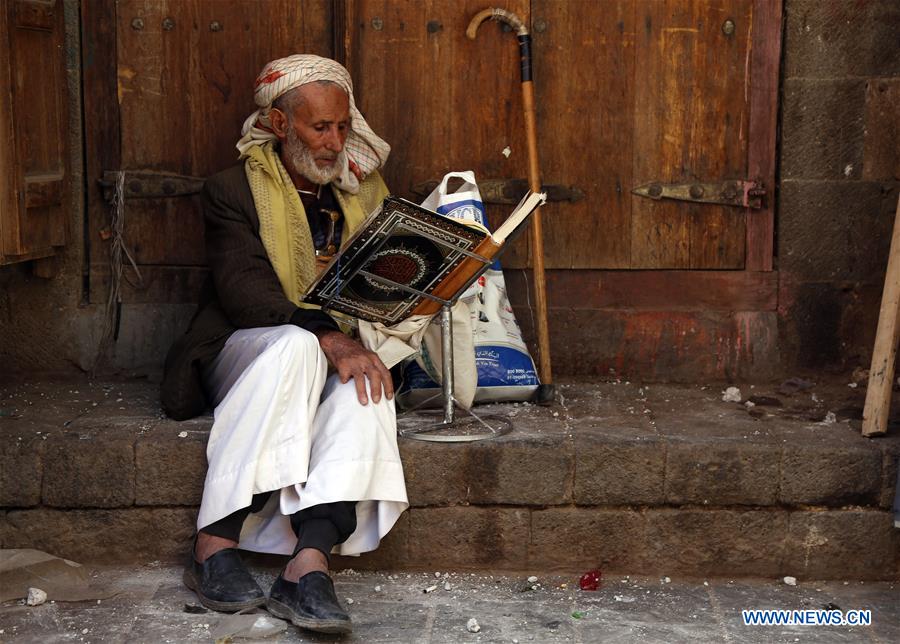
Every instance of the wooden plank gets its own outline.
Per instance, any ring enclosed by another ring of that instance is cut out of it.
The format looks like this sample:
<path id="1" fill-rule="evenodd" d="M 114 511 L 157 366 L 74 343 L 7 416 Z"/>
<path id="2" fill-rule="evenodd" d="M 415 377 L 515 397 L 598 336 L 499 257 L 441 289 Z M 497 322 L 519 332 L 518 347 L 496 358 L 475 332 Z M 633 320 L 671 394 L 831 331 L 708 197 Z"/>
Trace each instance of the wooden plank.
<path id="1" fill-rule="evenodd" d="M 900 338 L 900 200 L 898 200 L 881 304 L 863 415 L 862 433 L 866 436 L 882 435 L 887 432 L 898 345 Z"/>
<path id="2" fill-rule="evenodd" d="M 636 38 L 634 182 L 638 185 L 652 181 L 667 183 L 741 178 L 746 171 L 747 109 L 746 77 L 751 19 L 750 0 L 667 0 L 639 5 L 640 35 Z M 726 207 L 634 199 L 632 209 L 632 268 L 742 268 L 744 263 L 745 214 Z M 723 30 L 724 21 L 731 19 L 735 30 L 728 36 Z"/>
<path id="3" fill-rule="evenodd" d="M 781 51 L 782 0 L 754 0 L 750 71 L 750 109 L 748 163 L 748 179 L 761 179 L 768 192 L 763 210 L 747 212 L 746 249 L 746 269 L 753 271 L 773 271 L 774 235 L 776 145 L 778 118 L 779 82 Z"/>
<path id="4" fill-rule="evenodd" d="M 773 272 L 654 270 L 653 271 L 551 270 L 546 272 L 550 307 L 558 309 L 610 309 L 672 311 L 687 310 L 744 311 L 775 311 L 777 307 L 777 274 Z M 510 298 L 515 305 L 523 305 L 529 301 L 531 277 L 528 271 L 505 269 L 504 273 Z"/>
<path id="5" fill-rule="evenodd" d="M 44 248 L 17 255 L 9 255 L 0 253 L 0 265 L 5 264 L 21 263 L 22 262 L 45 258 L 55 255 L 55 249 L 51 248 Z"/>
<path id="6" fill-rule="evenodd" d="M 544 183 L 572 184 L 586 192 L 582 202 L 549 204 L 542 208 L 546 268 L 626 268 L 630 262 L 631 227 L 632 145 L 633 141 L 635 0 L 608 1 L 601 4 L 563 0 L 533 0 L 532 7 L 535 23 L 546 27 L 534 35 L 535 77 L 541 162 Z M 504 258 L 504 264 L 514 266 Z"/>
<path id="7" fill-rule="evenodd" d="M 108 226 L 110 218 L 109 206 L 104 199 L 99 183 L 105 170 L 116 170 L 120 168 L 120 126 L 116 68 L 116 37 L 117 9 L 115 0 L 97 0 L 81 3 L 83 108 L 86 116 L 84 141 L 85 153 L 86 224 L 83 233 L 85 264 L 83 270 L 90 272 L 94 264 L 104 265 L 108 260 L 108 245 L 102 242 L 101 231 Z M 91 290 L 87 295 L 91 302 L 105 302 L 108 294 Z"/>
<path id="8" fill-rule="evenodd" d="M 372 128 L 393 146 L 384 175 L 393 193 L 413 199 L 411 187 L 454 170 L 473 170 L 478 178 L 511 178 L 527 176 L 527 158 L 516 38 L 493 21 L 481 26 L 476 42 L 466 39 L 465 30 L 471 17 L 486 6 L 483 0 L 348 0 L 346 6 L 345 57 L 355 84 L 355 100 Z M 529 0 L 505 0 L 494 4 L 517 14 L 527 22 L 529 18 Z M 522 264 L 527 256 L 524 236 L 515 242 L 503 261 Z M 488 206 L 488 217 L 495 226 L 509 213 L 508 206 Z M 512 151 L 508 158 L 502 152 L 507 146 Z"/>
<path id="9" fill-rule="evenodd" d="M 26 209 L 58 205 L 62 202 L 64 183 L 64 177 L 60 172 L 51 174 L 31 175 L 25 176 L 24 204 Z"/>
<path id="10" fill-rule="evenodd" d="M 864 125 L 864 144 L 862 178 L 865 181 L 900 181 L 900 78 L 889 78 L 874 79 L 866 84 L 866 93 Z"/>
<path id="11" fill-rule="evenodd" d="M 331 1 L 327 0 L 300 3 L 290 0 L 268 0 L 265 12 L 255 0 L 124 0 L 118 3 L 118 86 L 121 109 L 121 168 L 152 169 L 206 177 L 237 162 L 236 145 L 244 119 L 256 108 L 252 99 L 253 80 L 268 60 L 300 52 L 332 55 Z M 196 198 L 132 200 L 126 203 L 126 240 L 140 265 L 201 265 L 205 263 L 202 219 Z M 134 19 L 142 20 L 140 29 L 134 28 Z"/>
<path id="12" fill-rule="evenodd" d="M 67 87 L 64 60 L 64 17 L 61 4 L 51 5 L 24 0 L 17 0 L 6 6 L 12 15 L 7 24 L 9 56 L 4 66 L 8 68 L 10 86 L 12 142 L 16 149 L 14 165 L 15 189 L 21 196 L 16 202 L 17 214 L 10 219 L 3 250 L 10 254 L 42 253 L 66 242 L 66 221 L 61 199 L 52 204 L 39 200 L 30 208 L 29 184 L 38 182 L 30 178 L 55 175 L 65 180 L 67 173 Z M 43 61 L 39 71 L 33 67 L 35 61 Z M 66 187 L 64 183 L 58 187 L 60 198 Z"/>
<path id="13" fill-rule="evenodd" d="M 15 145 L 0 145 L 0 256 L 23 251 L 19 243 L 19 200 L 17 194 L 17 188 L 20 182 L 21 171 L 17 163 L 17 151 Z M 8 29 L 11 7 L 2 7 L 0 11 L 0 141 L 14 141 L 13 131 L 13 105 L 10 36 Z M 6 263 L 10 261 L 4 257 L 0 263 Z"/>
<path id="14" fill-rule="evenodd" d="M 683 143 L 691 150 L 688 155 L 693 173 L 718 179 L 738 179 L 746 176 L 750 101 L 746 90 L 750 81 L 747 63 L 751 50 L 752 0 L 724 0 L 720 2 L 703 0 L 697 9 L 698 45 L 693 61 L 697 95 L 701 99 L 692 101 L 691 108 L 692 131 L 689 139 Z M 743 269 L 745 260 L 746 213 L 739 209 L 715 206 L 699 206 L 692 212 L 690 267 L 704 269 Z M 732 34 L 727 34 L 725 24 L 729 19 L 734 26 Z"/>
<path id="15" fill-rule="evenodd" d="M 567 375 L 629 378 L 655 382 L 716 382 L 740 380 L 763 381 L 777 379 L 781 367 L 778 346 L 778 315 L 774 312 L 745 311 L 741 312 L 688 310 L 682 311 L 631 311 L 611 309 L 591 310 L 571 310 L 550 308 L 554 364 L 562 365 Z M 515 310 L 527 342 L 533 335 L 529 308 L 516 306 Z"/>
<path id="16" fill-rule="evenodd" d="M 13 24 L 15 28 L 20 28 L 40 30 L 52 32 L 57 22 L 57 17 L 56 13 L 60 8 L 55 7 L 55 1 L 52 1 L 48 4 L 44 2 L 37 2 L 26 0 L 13 0 L 12 7 L 15 17 Z"/>
<path id="17" fill-rule="evenodd" d="M 67 91 L 63 49 L 64 35 L 64 17 L 61 4 L 54 9 L 39 12 L 44 18 L 44 28 L 38 29 L 24 27 L 11 30 L 11 44 L 14 60 L 15 140 L 18 147 L 18 161 L 22 166 L 23 175 L 20 187 L 27 195 L 29 179 L 35 175 L 42 177 L 50 174 L 65 177 L 67 161 L 67 120 L 66 103 Z M 34 250 L 64 243 L 66 223 L 61 202 L 52 207 L 39 205 L 21 212 L 21 243 L 25 249 Z M 33 63 L 37 59 L 45 62 L 38 76 L 33 71 Z M 14 3 L 17 10 L 23 10 L 29 4 L 21 1 Z"/>

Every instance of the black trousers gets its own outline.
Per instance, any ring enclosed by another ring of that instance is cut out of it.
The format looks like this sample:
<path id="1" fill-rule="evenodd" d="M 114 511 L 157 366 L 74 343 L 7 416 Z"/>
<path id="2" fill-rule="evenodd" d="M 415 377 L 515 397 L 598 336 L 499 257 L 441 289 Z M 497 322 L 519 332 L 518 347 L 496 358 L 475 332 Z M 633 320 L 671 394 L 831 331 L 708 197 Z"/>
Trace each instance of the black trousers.
<path id="1" fill-rule="evenodd" d="M 298 537 L 298 542 L 295 553 L 304 548 L 316 548 L 329 557 L 332 547 L 345 541 L 356 530 L 356 502 L 347 501 L 316 505 L 300 511 L 290 516 L 291 525 Z M 254 495 L 250 506 L 241 509 L 203 528 L 200 532 L 239 542 L 240 533 L 244 522 L 250 513 L 256 513 L 263 509 L 273 492 L 266 492 Z"/>

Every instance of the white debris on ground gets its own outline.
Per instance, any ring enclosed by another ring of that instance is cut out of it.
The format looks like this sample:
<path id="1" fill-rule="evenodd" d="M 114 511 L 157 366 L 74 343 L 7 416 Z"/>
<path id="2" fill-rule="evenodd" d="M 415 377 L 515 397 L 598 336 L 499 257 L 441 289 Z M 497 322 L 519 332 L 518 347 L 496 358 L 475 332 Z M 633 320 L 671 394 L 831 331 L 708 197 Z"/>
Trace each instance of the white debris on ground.
<path id="1" fill-rule="evenodd" d="M 786 576 L 783 578 L 783 582 L 787 585 L 792 586 L 796 586 L 797 582 L 796 578 L 792 576 Z"/>
<path id="2" fill-rule="evenodd" d="M 482 629 L 475 618 L 470 618 L 467 623 L 466 626 L 468 632 L 475 633 L 479 632 Z"/>
<path id="3" fill-rule="evenodd" d="M 187 431 L 181 431 L 178 435 L 179 438 L 186 438 L 188 435 Z"/>
<path id="4" fill-rule="evenodd" d="M 502 150 L 501 154 L 502 153 L 504 157 L 509 158 L 512 152 L 511 153 L 511 149 L 508 145 Z"/>
<path id="5" fill-rule="evenodd" d="M 47 601 L 47 593 L 41 589 L 33 587 L 29 587 L 27 593 L 26 604 L 29 606 L 37 606 L 43 604 Z"/>
<path id="6" fill-rule="evenodd" d="M 837 420 L 836 416 L 834 412 L 828 411 L 824 419 L 820 424 L 826 425 L 830 425 L 835 424 Z"/>
<path id="7" fill-rule="evenodd" d="M 727 402 L 741 402 L 742 398 L 741 391 L 737 387 L 729 387 L 723 392 L 722 401 Z"/>
<path id="8" fill-rule="evenodd" d="M 533 584 L 537 582 L 538 581 L 538 577 L 536 576 L 529 576 L 527 580 L 528 582 Z"/>

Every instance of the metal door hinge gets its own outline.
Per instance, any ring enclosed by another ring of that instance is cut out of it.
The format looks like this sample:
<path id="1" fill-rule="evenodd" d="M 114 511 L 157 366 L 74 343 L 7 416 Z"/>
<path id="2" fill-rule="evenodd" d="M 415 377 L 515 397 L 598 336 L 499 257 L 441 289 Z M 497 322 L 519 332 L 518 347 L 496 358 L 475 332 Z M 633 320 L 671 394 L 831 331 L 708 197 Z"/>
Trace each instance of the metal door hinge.
<path id="1" fill-rule="evenodd" d="M 124 187 L 124 198 L 163 198 L 192 195 L 201 192 L 205 179 L 201 177 L 183 175 L 159 171 L 139 170 L 129 170 L 125 171 Z M 114 196 L 116 180 L 119 172 L 115 171 L 105 171 L 99 182 L 103 190 L 104 197 L 108 202 L 112 203 Z"/>
<path id="2" fill-rule="evenodd" d="M 731 180 L 718 182 L 700 182 L 669 184 L 654 182 L 644 184 L 633 189 L 632 194 L 657 200 L 669 199 L 699 203 L 714 204 L 745 208 L 760 209 L 764 207 L 765 189 L 760 180 Z"/>

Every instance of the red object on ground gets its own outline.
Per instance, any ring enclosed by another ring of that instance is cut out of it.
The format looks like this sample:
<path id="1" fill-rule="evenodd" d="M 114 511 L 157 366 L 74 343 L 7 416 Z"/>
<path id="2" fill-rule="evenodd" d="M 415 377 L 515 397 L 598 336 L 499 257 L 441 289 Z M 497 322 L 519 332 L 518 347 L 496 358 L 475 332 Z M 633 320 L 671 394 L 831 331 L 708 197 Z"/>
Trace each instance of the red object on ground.
<path id="1" fill-rule="evenodd" d="M 580 590 L 591 591 L 595 591 L 599 589 L 602 574 L 600 569 L 593 569 L 583 574 L 579 581 Z"/>

